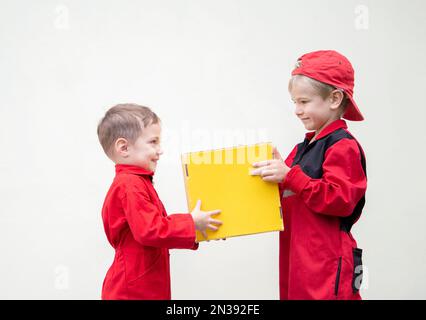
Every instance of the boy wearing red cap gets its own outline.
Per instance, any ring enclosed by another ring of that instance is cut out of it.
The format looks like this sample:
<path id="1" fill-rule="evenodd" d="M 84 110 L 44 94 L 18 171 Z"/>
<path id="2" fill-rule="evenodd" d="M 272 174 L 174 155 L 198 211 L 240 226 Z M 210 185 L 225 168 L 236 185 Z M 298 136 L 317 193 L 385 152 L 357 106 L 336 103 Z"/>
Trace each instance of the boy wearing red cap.
<path id="1" fill-rule="evenodd" d="M 105 153 L 115 164 L 116 175 L 105 199 L 102 211 L 104 227 L 108 240 L 115 251 L 115 258 L 105 277 L 102 289 L 102 299 L 156 299 L 166 300 L 171 299 L 169 253 L 172 248 L 197 249 L 195 229 L 205 234 L 206 229 L 216 230 L 221 222 L 210 217 L 219 210 L 204 212 L 200 210 L 200 200 L 191 213 L 167 215 L 166 211 L 153 186 L 152 179 L 159 159 L 162 153 L 161 144 L 161 129 L 160 120 L 156 114 L 146 107 L 133 104 L 120 104 L 108 110 L 98 126 L 98 136 Z"/>
<path id="2" fill-rule="evenodd" d="M 367 185 L 365 155 L 360 145 L 347 129 L 346 123 L 342 118 L 354 121 L 362 121 L 363 117 L 353 98 L 354 71 L 349 61 L 342 55 L 334 51 L 317 51 L 306 54 L 299 58 L 289 83 L 289 90 L 296 107 L 295 113 L 308 131 L 302 143 L 297 144 L 284 162 L 276 149 L 275 159 L 252 164 L 256 169 L 251 174 L 261 175 L 264 181 L 279 183 L 284 219 L 285 230 L 280 233 L 280 299 L 362 299 L 359 293 L 362 277 L 362 253 L 350 231 L 352 226 L 359 218 L 365 203 L 365 194 Z"/>

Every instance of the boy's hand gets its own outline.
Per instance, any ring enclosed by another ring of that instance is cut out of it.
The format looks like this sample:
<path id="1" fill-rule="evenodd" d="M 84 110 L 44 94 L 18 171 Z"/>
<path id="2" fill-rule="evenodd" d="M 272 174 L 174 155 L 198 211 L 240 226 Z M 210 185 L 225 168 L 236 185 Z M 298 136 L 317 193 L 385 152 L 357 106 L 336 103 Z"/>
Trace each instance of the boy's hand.
<path id="1" fill-rule="evenodd" d="M 207 229 L 216 231 L 219 228 L 216 225 L 220 226 L 222 223 L 221 221 L 211 218 L 212 215 L 220 214 L 221 210 L 216 210 L 205 212 L 200 210 L 201 204 L 201 200 L 198 200 L 196 205 L 191 214 L 193 218 L 196 230 L 200 231 L 205 238 L 207 238 L 206 228 Z"/>
<path id="2" fill-rule="evenodd" d="M 290 169 L 284 162 L 281 156 L 276 148 L 274 146 L 273 150 L 274 160 L 267 160 L 255 163 L 253 163 L 253 167 L 257 169 L 251 171 L 250 174 L 253 175 L 260 175 L 264 181 L 278 183 L 282 182 L 285 178 Z"/>

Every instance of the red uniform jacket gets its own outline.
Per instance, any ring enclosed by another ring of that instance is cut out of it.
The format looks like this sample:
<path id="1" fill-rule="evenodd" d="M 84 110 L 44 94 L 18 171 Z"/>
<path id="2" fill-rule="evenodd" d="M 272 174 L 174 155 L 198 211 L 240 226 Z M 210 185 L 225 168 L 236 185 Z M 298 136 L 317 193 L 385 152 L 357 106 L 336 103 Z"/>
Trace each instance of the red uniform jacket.
<path id="1" fill-rule="evenodd" d="M 357 244 L 350 232 L 350 228 L 358 219 L 364 206 L 367 183 L 364 154 L 358 143 L 348 131 L 344 120 L 337 120 L 326 127 L 310 145 L 309 142 L 315 133 L 307 133 L 305 141 L 295 147 L 285 161 L 291 169 L 280 187 L 285 229 L 280 235 L 280 299 L 361 299 L 359 292 L 362 275 L 361 249 L 357 248 Z"/>
<path id="2" fill-rule="evenodd" d="M 152 184 L 152 177 L 153 173 L 136 166 L 126 165 L 116 165 L 116 176 L 107 194 L 102 211 L 104 227 L 108 240 L 115 250 L 115 258 L 105 277 L 102 290 L 102 299 L 171 299 L 169 256 L 169 248 L 184 248 L 195 249 L 195 228 L 193 220 L 190 214 L 175 214 L 168 216 Z"/>

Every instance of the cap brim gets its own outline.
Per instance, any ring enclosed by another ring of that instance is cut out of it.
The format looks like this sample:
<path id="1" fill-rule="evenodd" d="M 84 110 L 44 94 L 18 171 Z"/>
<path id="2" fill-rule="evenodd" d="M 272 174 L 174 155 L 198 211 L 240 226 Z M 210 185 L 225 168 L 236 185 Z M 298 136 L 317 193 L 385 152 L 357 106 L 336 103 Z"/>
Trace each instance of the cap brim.
<path id="1" fill-rule="evenodd" d="M 348 120 L 355 121 L 360 121 L 364 120 L 364 118 L 356 104 L 354 100 L 351 96 L 347 95 L 348 99 L 349 99 L 345 113 L 343 114 L 343 118 Z"/>

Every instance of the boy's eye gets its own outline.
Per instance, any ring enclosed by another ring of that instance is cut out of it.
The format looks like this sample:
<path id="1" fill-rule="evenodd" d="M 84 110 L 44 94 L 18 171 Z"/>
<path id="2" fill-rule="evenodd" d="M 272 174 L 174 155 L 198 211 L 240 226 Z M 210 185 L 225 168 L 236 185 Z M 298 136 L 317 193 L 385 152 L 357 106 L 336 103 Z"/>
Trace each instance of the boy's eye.
<path id="1" fill-rule="evenodd" d="M 293 101 L 294 104 L 298 104 L 297 103 L 301 104 L 305 104 L 309 102 L 308 100 L 299 100 L 297 101 Z"/>

